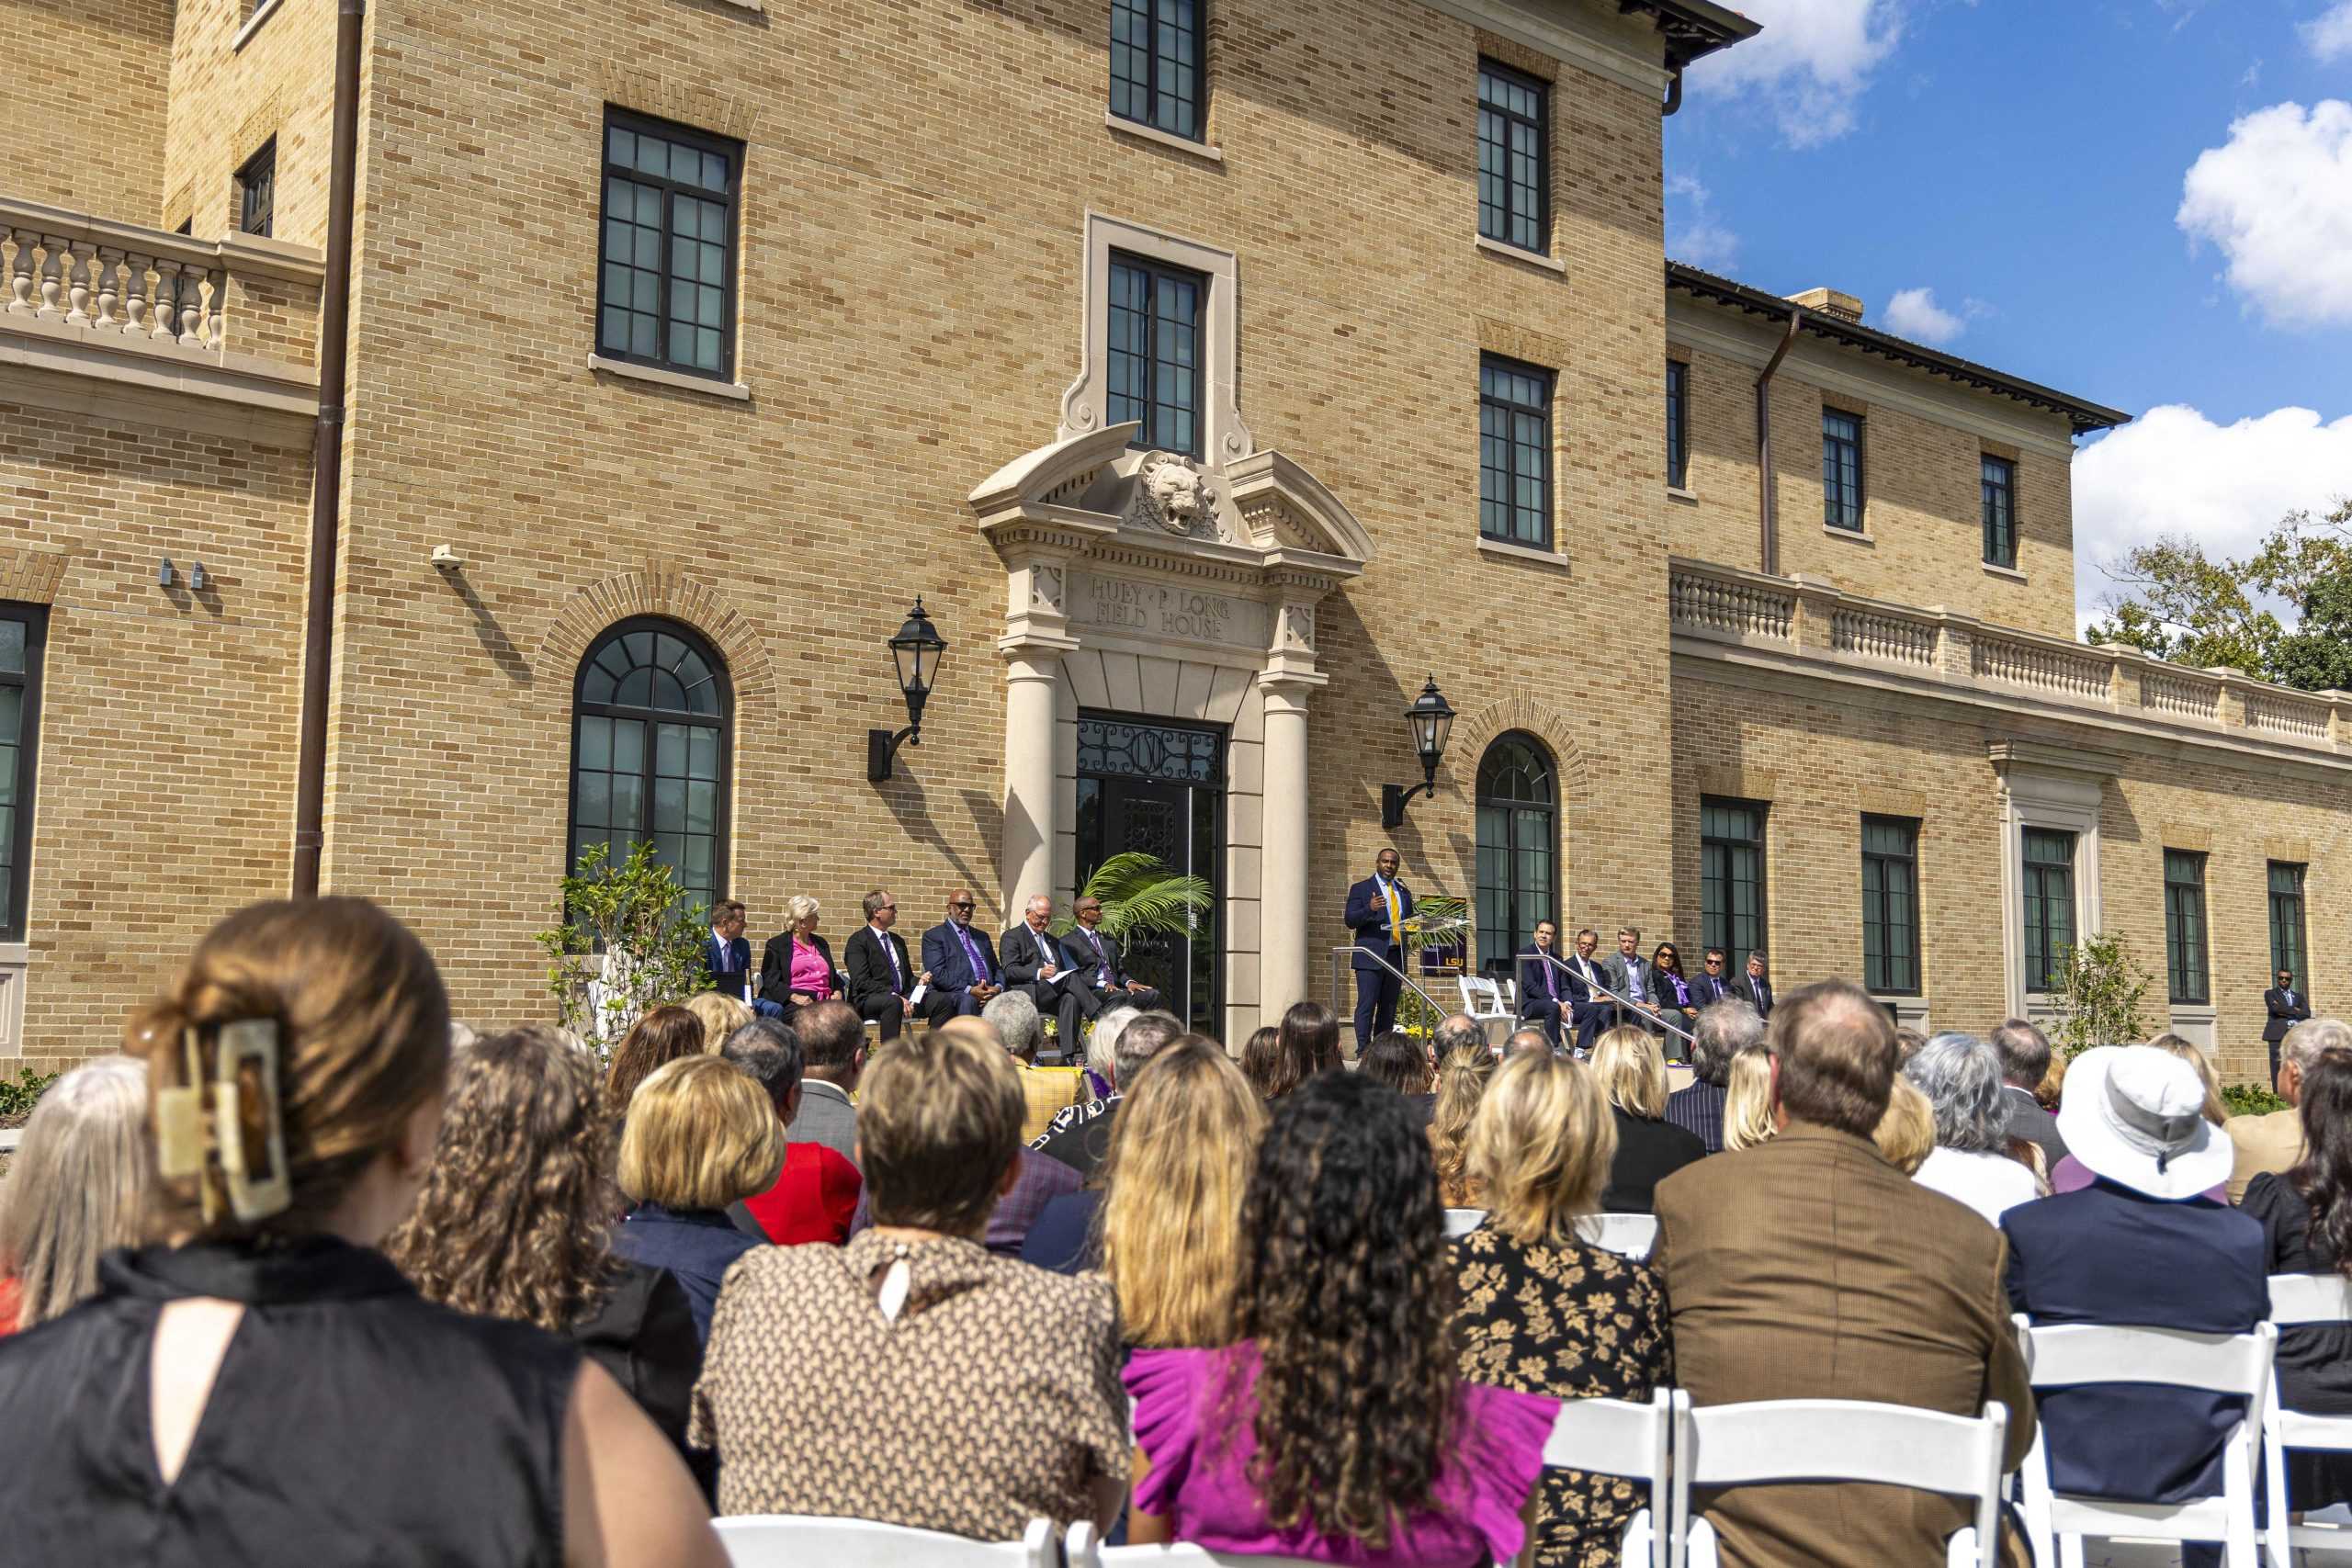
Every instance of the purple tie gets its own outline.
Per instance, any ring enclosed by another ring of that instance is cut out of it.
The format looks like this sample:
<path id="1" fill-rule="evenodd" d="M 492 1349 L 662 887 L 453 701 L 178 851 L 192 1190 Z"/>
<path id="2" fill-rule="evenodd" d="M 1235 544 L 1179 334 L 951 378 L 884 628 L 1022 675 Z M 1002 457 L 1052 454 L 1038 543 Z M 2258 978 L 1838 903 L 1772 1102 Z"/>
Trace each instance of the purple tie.
<path id="1" fill-rule="evenodd" d="M 989 984 L 989 975 L 967 927 L 956 927 L 958 939 L 967 956 L 974 984 Z"/>
<path id="2" fill-rule="evenodd" d="M 893 973 L 894 986 L 903 989 L 903 975 L 897 958 L 894 945 L 887 935 L 877 933 L 877 937 L 883 948 Z"/>
<path id="3" fill-rule="evenodd" d="M 1107 957 L 1099 936 L 1090 928 L 1088 931 L 1089 940 L 1098 957 L 1098 982 L 1106 988 L 1110 982 L 1107 966 Z"/>
<path id="4" fill-rule="evenodd" d="M 1557 995 L 1555 975 L 1552 964 L 1547 958 L 1543 962 L 1543 970 L 1545 981 L 1547 994 L 1556 1000 Z"/>

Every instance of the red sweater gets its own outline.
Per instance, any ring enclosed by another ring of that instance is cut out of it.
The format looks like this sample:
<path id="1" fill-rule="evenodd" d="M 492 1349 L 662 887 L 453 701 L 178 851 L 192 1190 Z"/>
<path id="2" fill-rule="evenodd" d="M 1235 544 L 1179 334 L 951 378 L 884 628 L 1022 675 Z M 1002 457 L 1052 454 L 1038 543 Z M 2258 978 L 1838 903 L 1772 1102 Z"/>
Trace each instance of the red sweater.
<path id="1" fill-rule="evenodd" d="M 813 1242 L 845 1244 L 863 1180 L 857 1168 L 831 1146 L 812 1142 L 787 1143 L 786 1164 L 770 1190 L 748 1199 L 745 1204 L 773 1243 L 786 1246 Z"/>

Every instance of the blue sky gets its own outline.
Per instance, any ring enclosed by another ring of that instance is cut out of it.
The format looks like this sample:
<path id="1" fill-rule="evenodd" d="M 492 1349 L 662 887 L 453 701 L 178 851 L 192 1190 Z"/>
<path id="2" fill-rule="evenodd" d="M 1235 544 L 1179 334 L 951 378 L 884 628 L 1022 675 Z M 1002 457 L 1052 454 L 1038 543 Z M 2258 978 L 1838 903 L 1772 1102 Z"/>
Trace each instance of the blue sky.
<path id="1" fill-rule="evenodd" d="M 1764 34 L 1692 70 L 1684 108 L 1666 127 L 1668 254 L 1779 293 L 1826 284 L 1861 296 L 1871 323 L 2136 415 L 2138 424 L 2086 446 L 2075 467 L 2079 602 L 2088 610 L 2108 586 L 2094 564 L 2158 534 L 2188 533 L 2220 552 L 2242 549 L 2290 506 L 2323 510 L 2352 491 L 2352 0 L 1744 0 Z"/>

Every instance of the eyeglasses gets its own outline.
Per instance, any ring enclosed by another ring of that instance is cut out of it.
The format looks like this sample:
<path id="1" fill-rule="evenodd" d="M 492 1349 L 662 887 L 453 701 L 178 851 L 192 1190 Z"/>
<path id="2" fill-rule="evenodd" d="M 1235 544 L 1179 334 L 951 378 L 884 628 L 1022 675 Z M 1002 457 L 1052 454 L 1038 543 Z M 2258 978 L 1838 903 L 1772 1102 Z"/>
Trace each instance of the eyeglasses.
<path id="1" fill-rule="evenodd" d="M 950 909 L 964 910 L 972 910 L 975 907 L 975 902 L 971 900 L 951 901 L 949 905 Z"/>
<path id="2" fill-rule="evenodd" d="M 1724 962 L 1723 958 L 1719 956 L 1709 956 L 1704 959 L 1704 964 L 1711 967 L 1720 967 Z"/>

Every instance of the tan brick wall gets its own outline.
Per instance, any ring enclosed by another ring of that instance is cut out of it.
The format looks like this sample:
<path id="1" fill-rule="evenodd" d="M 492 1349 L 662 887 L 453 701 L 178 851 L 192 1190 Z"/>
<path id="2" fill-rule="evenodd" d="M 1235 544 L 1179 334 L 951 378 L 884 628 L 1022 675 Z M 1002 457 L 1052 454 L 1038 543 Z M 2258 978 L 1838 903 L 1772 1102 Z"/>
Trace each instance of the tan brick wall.
<path id="1" fill-rule="evenodd" d="M 173 0 L 0 0 L 0 38 L 7 40 L 0 78 L 0 193 L 128 222 L 153 224 L 161 208 L 165 138 L 162 113 L 174 27 Z"/>
<path id="2" fill-rule="evenodd" d="M 252 0 L 181 0 L 171 57 L 167 136 L 163 147 L 164 227 L 192 220 L 195 235 L 211 239 L 235 228 L 239 218 L 234 173 L 273 136 L 277 140 L 273 237 L 316 247 L 325 244 L 336 6 L 315 0 L 283 0 L 238 50 L 232 42 L 252 11 Z"/>

